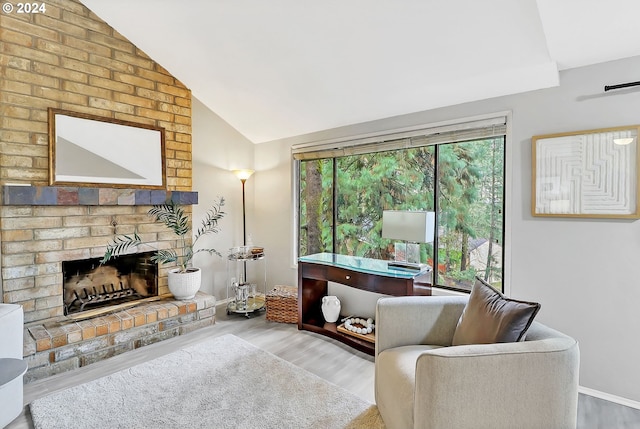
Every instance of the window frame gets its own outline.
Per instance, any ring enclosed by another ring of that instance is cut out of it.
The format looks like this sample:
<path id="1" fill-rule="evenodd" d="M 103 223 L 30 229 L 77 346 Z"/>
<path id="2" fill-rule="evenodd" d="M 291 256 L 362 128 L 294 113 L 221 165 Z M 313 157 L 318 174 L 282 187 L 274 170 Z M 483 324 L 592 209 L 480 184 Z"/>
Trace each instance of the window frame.
<path id="1" fill-rule="evenodd" d="M 504 119 L 504 177 L 503 202 L 504 215 L 503 220 L 503 269 L 502 292 L 509 297 L 511 290 L 511 212 L 510 207 L 513 184 L 512 176 L 511 139 L 511 111 L 498 112 L 453 120 L 383 131 L 298 144 L 291 147 L 292 179 L 293 222 L 292 227 L 292 267 L 297 268 L 299 254 L 299 241 L 300 203 L 299 198 L 300 176 L 300 166 L 303 159 L 295 158 L 300 154 L 319 153 L 332 151 L 333 156 L 318 156 L 306 158 L 311 159 L 337 157 L 361 153 L 372 153 L 366 148 L 375 147 L 376 151 L 391 150 L 384 148 L 386 142 L 414 136 L 429 134 L 436 136 L 448 133 L 464 132 L 469 129 L 477 128 L 477 124 L 484 123 L 499 119 Z M 433 286 L 435 294 L 458 294 L 464 291 L 440 286 Z M 427 145 L 458 141 L 459 140 L 435 141 Z"/>

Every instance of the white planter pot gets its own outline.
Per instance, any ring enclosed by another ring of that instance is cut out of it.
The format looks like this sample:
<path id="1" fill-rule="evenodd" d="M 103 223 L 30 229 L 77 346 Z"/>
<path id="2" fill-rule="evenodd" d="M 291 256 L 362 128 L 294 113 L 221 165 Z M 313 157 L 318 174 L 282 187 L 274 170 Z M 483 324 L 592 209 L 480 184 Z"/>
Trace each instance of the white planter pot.
<path id="1" fill-rule="evenodd" d="M 175 269 L 168 272 L 168 286 L 170 291 L 177 300 L 187 300 L 193 298 L 200 288 L 201 282 L 201 270 L 198 268 L 188 268 L 186 272 L 180 273 L 180 269 Z"/>

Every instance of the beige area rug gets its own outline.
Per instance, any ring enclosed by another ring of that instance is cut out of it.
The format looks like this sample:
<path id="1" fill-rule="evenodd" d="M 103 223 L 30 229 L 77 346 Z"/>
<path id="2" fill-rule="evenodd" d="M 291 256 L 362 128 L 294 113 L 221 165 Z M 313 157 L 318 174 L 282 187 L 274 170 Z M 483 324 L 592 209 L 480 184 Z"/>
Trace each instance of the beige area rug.
<path id="1" fill-rule="evenodd" d="M 93 381 L 55 393 L 34 401 L 30 406 L 35 429 L 110 428 L 203 428 L 328 429 L 332 428 L 383 429 L 384 425 L 375 406 L 349 392 L 232 335 L 224 335 Z"/>

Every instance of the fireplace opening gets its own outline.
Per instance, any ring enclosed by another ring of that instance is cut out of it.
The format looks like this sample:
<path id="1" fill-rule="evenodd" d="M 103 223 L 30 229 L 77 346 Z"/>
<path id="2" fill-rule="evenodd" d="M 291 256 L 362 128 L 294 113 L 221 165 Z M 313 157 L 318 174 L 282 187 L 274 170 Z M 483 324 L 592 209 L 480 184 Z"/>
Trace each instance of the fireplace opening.
<path id="1" fill-rule="evenodd" d="M 100 263 L 100 258 L 66 261 L 62 261 L 62 267 L 64 279 L 63 291 L 64 311 L 65 315 L 96 309 L 138 300 L 158 295 L 157 264 L 150 260 L 155 252 L 144 252 L 117 257 L 102 265 Z"/>

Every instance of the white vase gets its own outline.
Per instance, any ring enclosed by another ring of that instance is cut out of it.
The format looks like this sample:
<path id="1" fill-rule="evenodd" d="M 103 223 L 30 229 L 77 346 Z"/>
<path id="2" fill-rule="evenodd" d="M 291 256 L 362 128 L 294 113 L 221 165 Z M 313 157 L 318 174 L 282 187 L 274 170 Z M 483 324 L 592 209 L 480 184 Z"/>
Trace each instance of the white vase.
<path id="1" fill-rule="evenodd" d="M 325 296 L 322 300 L 322 304 L 321 308 L 325 321 L 329 323 L 334 323 L 338 320 L 340 313 L 341 308 L 341 304 L 339 300 L 336 296 Z"/>
<path id="2" fill-rule="evenodd" d="M 169 271 L 168 276 L 168 286 L 170 291 L 177 300 L 187 300 L 193 298 L 200 288 L 201 282 L 201 270 L 198 268 L 188 268 L 186 272 L 181 273 L 179 268 Z"/>

